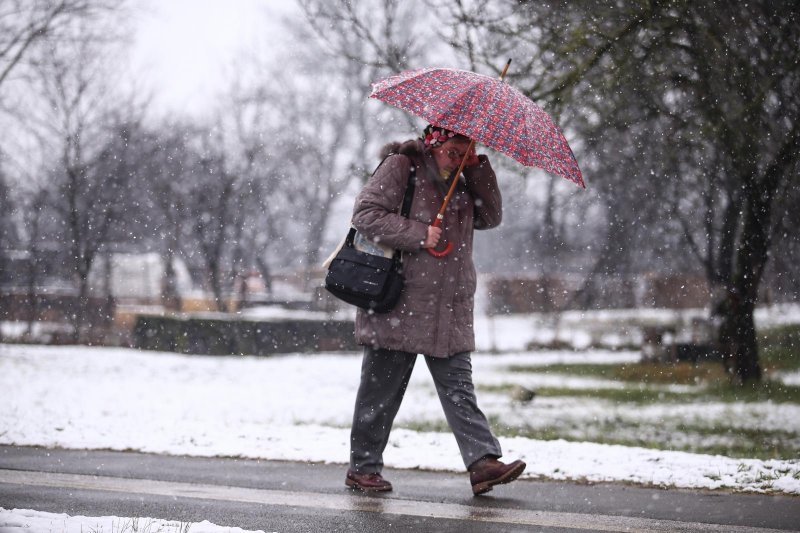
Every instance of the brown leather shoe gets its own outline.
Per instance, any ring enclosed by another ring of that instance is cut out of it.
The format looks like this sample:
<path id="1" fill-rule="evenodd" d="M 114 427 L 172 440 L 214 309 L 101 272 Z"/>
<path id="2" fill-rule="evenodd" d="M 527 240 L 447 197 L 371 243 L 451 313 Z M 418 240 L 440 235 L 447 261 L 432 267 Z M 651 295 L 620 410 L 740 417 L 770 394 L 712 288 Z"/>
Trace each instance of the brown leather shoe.
<path id="1" fill-rule="evenodd" d="M 492 490 L 493 486 L 508 483 L 516 479 L 526 469 L 526 463 L 520 460 L 517 460 L 507 465 L 493 457 L 487 457 L 479 460 L 469 466 L 470 479 L 472 486 L 473 494 L 478 495 Z"/>
<path id="2" fill-rule="evenodd" d="M 390 491 L 392 490 L 392 486 L 390 482 L 384 479 L 380 473 L 359 474 L 351 470 L 348 470 L 345 483 L 348 487 L 367 492 L 377 492 Z"/>

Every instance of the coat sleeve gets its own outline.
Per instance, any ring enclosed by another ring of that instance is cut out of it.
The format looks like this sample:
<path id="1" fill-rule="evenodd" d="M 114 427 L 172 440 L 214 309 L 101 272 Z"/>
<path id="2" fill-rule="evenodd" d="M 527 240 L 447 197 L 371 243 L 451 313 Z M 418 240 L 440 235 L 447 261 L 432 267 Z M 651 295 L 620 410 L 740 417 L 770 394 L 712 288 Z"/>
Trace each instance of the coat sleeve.
<path id="1" fill-rule="evenodd" d="M 381 244 L 404 251 L 414 251 L 419 249 L 427 237 L 427 224 L 404 217 L 400 213 L 401 207 L 407 184 L 411 166 L 411 160 L 405 155 L 392 155 L 385 159 L 356 197 L 352 222 L 355 228 L 365 236 Z"/>
<path id="2" fill-rule="evenodd" d="M 495 174 L 486 155 L 479 155 L 480 164 L 464 170 L 465 183 L 474 200 L 475 208 L 474 225 L 475 229 L 489 229 L 499 225 L 502 219 L 502 200 Z"/>

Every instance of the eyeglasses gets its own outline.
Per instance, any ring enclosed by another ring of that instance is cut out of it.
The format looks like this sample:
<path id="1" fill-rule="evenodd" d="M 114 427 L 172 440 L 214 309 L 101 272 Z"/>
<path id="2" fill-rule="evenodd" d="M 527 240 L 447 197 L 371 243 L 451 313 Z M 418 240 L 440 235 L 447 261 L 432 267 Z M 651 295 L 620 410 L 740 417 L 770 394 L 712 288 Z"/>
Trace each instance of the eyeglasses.
<path id="1" fill-rule="evenodd" d="M 446 150 L 446 154 L 449 159 L 453 161 L 459 161 L 463 160 L 466 155 L 465 153 L 462 153 L 457 150 L 453 149 Z"/>

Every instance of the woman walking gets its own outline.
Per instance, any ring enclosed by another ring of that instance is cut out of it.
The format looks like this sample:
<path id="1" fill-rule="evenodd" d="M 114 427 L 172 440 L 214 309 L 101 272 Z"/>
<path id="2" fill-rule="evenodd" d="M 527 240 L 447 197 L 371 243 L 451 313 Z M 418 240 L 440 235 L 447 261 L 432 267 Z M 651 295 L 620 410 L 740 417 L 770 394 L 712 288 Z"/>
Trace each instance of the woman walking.
<path id="1" fill-rule="evenodd" d="M 495 485 L 514 481 L 527 466 L 521 460 L 506 464 L 498 460 L 502 455 L 501 449 L 477 403 L 472 378 L 471 353 L 474 349 L 473 315 L 476 274 L 472 259 L 473 229 L 490 229 L 501 223 L 502 203 L 495 175 L 486 156 L 469 153 L 470 139 L 445 129 L 428 125 L 421 139 L 388 145 L 383 151 L 388 155 L 356 198 L 352 223 L 360 233 L 373 241 L 402 251 L 405 288 L 397 305 L 388 313 L 373 313 L 359 308 L 356 319 L 356 341 L 364 347 L 360 386 L 357 395 L 351 434 L 350 466 L 346 478 L 346 486 L 366 491 L 390 491 L 393 485 L 382 477 L 383 454 L 395 416 L 400 406 L 418 354 L 424 355 L 448 423 L 455 437 L 475 495 L 487 492 Z M 455 173 L 466 155 L 466 165 L 446 210 L 440 228 L 433 223 Z M 416 175 L 414 194 L 408 219 L 399 212 L 413 166 Z M 441 240 L 453 244 L 452 252 L 441 258 L 432 256 L 427 249 L 437 247 Z"/>

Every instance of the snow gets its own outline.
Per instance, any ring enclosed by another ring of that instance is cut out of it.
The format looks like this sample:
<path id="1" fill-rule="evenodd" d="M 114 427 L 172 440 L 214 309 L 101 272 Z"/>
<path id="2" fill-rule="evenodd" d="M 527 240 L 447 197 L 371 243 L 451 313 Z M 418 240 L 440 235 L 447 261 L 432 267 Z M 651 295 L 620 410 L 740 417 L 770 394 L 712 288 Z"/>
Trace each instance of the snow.
<path id="1" fill-rule="evenodd" d="M 110 253 L 110 264 L 106 264 L 109 259 L 108 255 L 99 255 L 93 264 L 89 276 L 89 287 L 99 296 L 105 296 L 106 282 L 111 293 L 116 299 L 158 299 L 161 294 L 165 276 L 164 260 L 159 253 Z M 186 296 L 192 293 L 192 285 L 190 273 L 182 259 L 175 257 L 172 262 L 175 278 L 176 288 L 179 294 Z"/>
<path id="2" fill-rule="evenodd" d="M 775 379 L 787 385 L 796 386 L 800 386 L 800 371 L 788 371 L 784 372 L 780 372 L 776 374 Z"/>
<path id="3" fill-rule="evenodd" d="M 247 531 L 236 527 L 227 527 L 219 526 L 207 521 L 195 523 L 162 520 L 147 517 L 123 518 L 112 516 L 92 517 L 42 512 L 24 509 L 7 510 L 0 508 L 0 530 L 4 533 L 25 533 L 48 532 L 69 533 L 102 532 L 149 531 L 163 533 L 183 533 L 187 531 L 194 533 L 243 533 Z"/>
<path id="4" fill-rule="evenodd" d="M 267 358 L 190 356 L 125 349 L 0 344 L 0 443 L 81 449 L 133 450 L 172 455 L 217 456 L 338 463 L 344 465 L 349 453 L 349 428 L 360 369 L 360 356 L 350 353 L 292 354 Z M 554 427 L 574 441 L 500 437 L 506 458 L 521 458 L 529 464 L 523 477 L 596 482 L 622 482 L 667 487 L 800 494 L 800 460 L 759 460 L 596 443 L 610 423 L 617 438 L 630 442 L 652 436 L 669 448 L 691 443 L 726 444 L 740 431 L 759 430 L 800 433 L 800 406 L 767 402 L 690 402 L 637 405 L 580 397 L 537 397 L 531 402 L 516 401 L 507 391 L 512 388 L 622 389 L 624 385 L 615 381 L 546 373 L 511 372 L 509 366 L 535 367 L 556 364 L 619 364 L 640 361 L 639 351 L 590 349 L 598 340 L 605 346 L 625 346 L 638 340 L 636 323 L 685 324 L 705 311 L 624 310 L 543 315 L 475 317 L 477 353 L 473 356 L 474 378 L 479 390 L 479 403 L 488 416 L 509 427 L 541 430 Z M 431 380 L 421 361 L 413 376 L 384 457 L 388 467 L 463 472 L 464 468 L 451 433 L 408 429 L 443 426 L 443 415 Z M 0 508 L 0 531 L 12 533 L 144 530 L 148 531 L 210 533 L 244 531 L 207 522 L 187 523 L 144 517 L 90 517 Z M 334 314 L 285 310 L 267 306 L 242 311 L 243 320 L 353 318 L 348 309 Z M 760 327 L 800 323 L 800 306 L 776 306 L 757 310 L 756 321 Z M 800 371 L 778 373 L 773 378 L 789 385 L 800 385 Z M 562 342 L 572 350 L 529 350 L 529 345 Z M 689 386 L 648 386 L 652 389 L 680 393 L 693 389 Z M 17 323 L 2 323 L 3 334 L 22 334 Z M 714 426 L 713 435 L 701 430 Z"/>
<path id="5" fill-rule="evenodd" d="M 188 356 L 126 349 L 0 345 L 0 388 L 6 397 L 0 408 L 0 443 L 81 449 L 137 450 L 150 453 L 344 463 L 348 455 L 349 428 L 361 361 L 356 354 L 329 353 L 288 355 L 267 358 Z M 746 459 L 583 442 L 547 441 L 517 437 L 500 439 L 506 457 L 524 459 L 528 464 L 525 477 L 573 480 L 618 481 L 660 486 L 800 494 L 800 461 Z M 795 405 L 766 402 L 631 406 L 574 398 L 542 398 L 526 404 L 515 403 L 506 393 L 479 391 L 479 401 L 487 415 L 509 425 L 561 423 L 579 428 L 587 421 L 605 418 L 632 423 L 645 418 L 658 420 L 666 428 L 683 424 L 730 425 L 735 428 L 778 428 L 800 432 L 800 411 Z M 453 436 L 449 432 L 413 431 L 409 428 L 444 423 L 431 378 L 419 361 L 385 455 L 386 466 L 464 472 Z M 519 352 L 499 355 L 476 353 L 473 357 L 476 386 L 500 385 L 575 387 L 600 385 L 596 379 L 508 372 L 511 365 L 539 365 L 557 362 L 611 363 L 637 360 L 638 352 L 584 351 Z"/>
<path id="6" fill-rule="evenodd" d="M 237 314 L 245 319 L 257 321 L 262 320 L 292 319 L 297 320 L 324 320 L 328 319 L 341 320 L 350 320 L 355 316 L 345 312 L 331 314 L 318 311 L 308 311 L 287 309 L 277 306 L 258 306 L 240 310 Z M 230 315 L 220 315 L 228 319 Z"/>
<path id="7" fill-rule="evenodd" d="M 558 341 L 579 351 L 598 344 L 611 347 L 622 347 L 641 344 L 641 326 L 646 325 L 679 325 L 685 330 L 689 330 L 694 319 L 708 319 L 708 309 L 683 309 L 679 310 L 640 308 L 593 311 L 567 311 L 560 313 L 536 313 L 495 317 L 475 316 L 476 343 L 479 350 L 490 351 L 526 350 L 532 342 L 544 346 Z M 800 304 L 779 304 L 756 308 L 754 317 L 757 328 L 800 323 Z"/>

